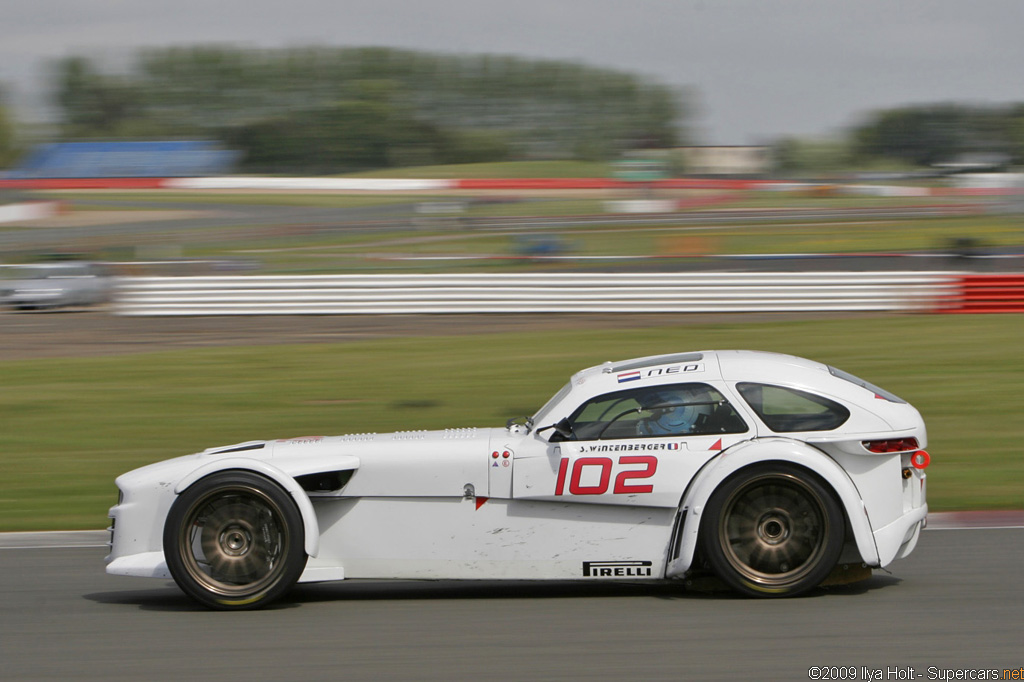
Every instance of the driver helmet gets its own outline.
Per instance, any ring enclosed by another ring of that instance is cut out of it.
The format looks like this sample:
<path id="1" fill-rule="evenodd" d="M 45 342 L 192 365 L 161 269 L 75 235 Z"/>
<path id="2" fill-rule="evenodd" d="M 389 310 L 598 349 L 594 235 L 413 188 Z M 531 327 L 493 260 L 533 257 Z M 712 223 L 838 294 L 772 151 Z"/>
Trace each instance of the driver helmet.
<path id="1" fill-rule="evenodd" d="M 683 389 L 669 392 L 662 392 L 652 397 L 651 417 L 640 422 L 638 429 L 641 435 L 651 436 L 691 434 L 697 425 L 701 415 L 710 415 L 713 405 L 679 404 L 704 402 L 708 399 L 700 390 Z M 657 405 L 667 405 L 663 409 Z"/>

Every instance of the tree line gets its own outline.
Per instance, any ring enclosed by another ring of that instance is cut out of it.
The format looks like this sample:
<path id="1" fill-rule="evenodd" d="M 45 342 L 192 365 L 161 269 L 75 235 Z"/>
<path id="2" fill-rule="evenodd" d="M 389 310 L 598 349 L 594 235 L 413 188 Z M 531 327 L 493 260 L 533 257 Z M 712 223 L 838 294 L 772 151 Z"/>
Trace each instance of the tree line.
<path id="1" fill-rule="evenodd" d="M 140 51 L 124 70 L 105 70 L 87 57 L 68 57 L 52 64 L 49 87 L 59 118 L 59 140 L 213 139 L 243 153 L 243 169 L 256 172 L 343 172 L 385 167 L 546 158 L 612 160 L 633 149 L 665 149 L 686 143 L 690 112 L 687 94 L 638 75 L 574 63 L 489 55 L 451 55 L 382 48 L 311 48 L 256 50 L 228 47 L 182 47 Z M 925 168 L 974 154 L 1003 159 L 1006 165 L 1024 164 L 1024 103 L 1001 105 L 923 104 L 876 111 L 831 139 L 785 138 L 773 142 L 777 168 L 783 172 L 813 173 L 876 168 Z M 15 161 L 19 152 L 18 128 L 5 108 L 0 91 L 0 168 Z"/>
<path id="2" fill-rule="evenodd" d="M 383 48 L 323 48 L 256 50 L 222 47 L 189 47 L 139 52 L 127 74 L 107 73 L 84 57 L 63 58 L 53 69 L 53 87 L 64 139 L 140 139 L 198 137 L 217 140 L 244 153 L 244 163 L 250 170 L 338 172 L 384 167 L 537 158 L 611 159 L 630 149 L 677 146 L 685 110 L 681 93 L 637 75 L 572 63 L 485 55 L 443 55 Z"/>
<path id="3" fill-rule="evenodd" d="M 867 122 L 855 128 L 852 135 L 853 152 L 862 156 L 881 156 L 897 159 L 914 165 L 927 166 L 951 162 L 960 157 L 976 155 L 1004 155 L 1009 163 L 1024 163 L 1024 104 L 1004 106 L 978 106 L 950 104 L 903 107 L 879 112 L 871 116 Z"/>
<path id="4" fill-rule="evenodd" d="M 984 158 L 991 165 L 1013 166 L 1024 163 L 1024 103 L 1001 105 L 976 105 L 945 103 L 907 106 L 874 112 L 833 140 L 816 141 L 791 138 L 778 141 L 775 146 L 779 169 L 794 171 L 836 171 L 845 169 L 871 167 L 929 168 Z"/>

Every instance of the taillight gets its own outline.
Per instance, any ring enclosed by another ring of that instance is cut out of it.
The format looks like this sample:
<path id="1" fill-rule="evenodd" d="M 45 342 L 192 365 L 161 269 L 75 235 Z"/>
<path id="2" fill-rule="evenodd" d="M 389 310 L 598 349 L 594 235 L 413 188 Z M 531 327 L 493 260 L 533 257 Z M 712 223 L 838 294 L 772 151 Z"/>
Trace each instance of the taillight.
<path id="1" fill-rule="evenodd" d="M 902 438 L 900 439 L 892 439 L 869 441 L 863 441 L 862 443 L 865 448 L 873 453 L 881 454 L 907 452 L 915 450 L 919 447 L 918 442 L 916 438 Z"/>
<path id="2" fill-rule="evenodd" d="M 910 460 L 912 466 L 920 470 L 923 470 L 929 466 L 930 462 L 930 456 L 925 450 L 918 450 L 911 455 Z"/>

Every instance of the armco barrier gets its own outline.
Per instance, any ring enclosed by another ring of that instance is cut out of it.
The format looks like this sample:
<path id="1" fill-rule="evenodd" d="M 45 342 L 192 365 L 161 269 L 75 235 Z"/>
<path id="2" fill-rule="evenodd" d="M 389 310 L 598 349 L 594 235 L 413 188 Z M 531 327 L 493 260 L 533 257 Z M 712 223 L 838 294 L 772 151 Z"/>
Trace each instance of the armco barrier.
<path id="1" fill-rule="evenodd" d="M 482 274 L 171 277 L 133 277 L 119 280 L 113 308 L 118 314 L 148 316 L 241 315 L 487 313 L 570 313 L 574 312 L 639 313 L 849 311 L 930 311 L 956 292 L 957 275 L 946 273 L 640 273 Z"/>

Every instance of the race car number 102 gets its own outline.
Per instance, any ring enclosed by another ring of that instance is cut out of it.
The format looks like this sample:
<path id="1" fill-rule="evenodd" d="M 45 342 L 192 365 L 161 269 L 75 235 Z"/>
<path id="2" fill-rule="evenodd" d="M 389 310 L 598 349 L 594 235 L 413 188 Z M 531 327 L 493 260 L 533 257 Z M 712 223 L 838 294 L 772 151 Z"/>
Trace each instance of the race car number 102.
<path id="1" fill-rule="evenodd" d="M 658 461 L 656 457 L 648 455 L 620 456 L 616 465 L 610 457 L 581 457 L 572 462 L 571 473 L 569 471 L 570 458 L 561 458 L 555 488 L 555 495 L 560 496 L 564 494 L 566 478 L 569 473 L 569 494 L 574 495 L 600 495 L 608 492 L 613 469 L 619 467 L 612 490 L 612 494 L 628 494 L 649 493 L 653 491 L 653 484 L 638 484 L 631 481 L 650 478 L 656 473 Z M 585 470 L 588 483 L 583 482 Z"/>

